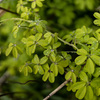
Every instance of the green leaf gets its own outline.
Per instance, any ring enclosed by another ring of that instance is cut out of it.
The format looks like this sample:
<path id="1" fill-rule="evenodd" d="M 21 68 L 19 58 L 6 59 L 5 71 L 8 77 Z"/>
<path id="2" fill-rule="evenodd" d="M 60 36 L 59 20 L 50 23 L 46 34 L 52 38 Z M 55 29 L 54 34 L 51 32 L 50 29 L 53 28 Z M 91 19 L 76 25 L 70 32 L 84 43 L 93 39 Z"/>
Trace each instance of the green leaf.
<path id="1" fill-rule="evenodd" d="M 5 53 L 7 57 L 9 55 L 13 48 L 14 47 L 8 47 Z"/>
<path id="2" fill-rule="evenodd" d="M 62 44 L 60 42 L 57 42 L 53 44 L 53 49 L 59 48 L 58 47 Z"/>
<path id="3" fill-rule="evenodd" d="M 39 72 L 42 76 L 44 74 L 44 70 L 43 70 L 42 66 L 38 66 Z"/>
<path id="4" fill-rule="evenodd" d="M 23 70 L 25 66 L 23 64 L 20 68 L 19 66 L 19 72 L 23 72 L 21 71 Z"/>
<path id="5" fill-rule="evenodd" d="M 32 63 L 37 64 L 39 64 L 39 58 L 37 54 L 36 54 L 32 60 Z"/>
<path id="6" fill-rule="evenodd" d="M 52 33 L 50 32 L 48 32 L 44 34 L 44 38 L 46 38 L 50 37 Z"/>
<path id="7" fill-rule="evenodd" d="M 22 41 L 25 45 L 27 43 L 27 39 L 26 38 L 22 38 L 21 42 Z"/>
<path id="8" fill-rule="evenodd" d="M 36 2 L 32 2 L 31 6 L 33 9 L 36 8 Z"/>
<path id="9" fill-rule="evenodd" d="M 53 73 L 49 73 L 49 80 L 52 84 L 53 82 L 54 84 L 55 78 Z"/>
<path id="10" fill-rule="evenodd" d="M 36 27 L 37 31 L 40 33 L 44 32 L 43 31 L 43 29 L 41 25 L 39 23 Z"/>
<path id="11" fill-rule="evenodd" d="M 96 12 L 93 14 L 95 18 L 100 19 L 100 14 L 97 12 Z"/>
<path id="12" fill-rule="evenodd" d="M 76 97 L 79 99 L 83 99 L 86 93 L 86 86 L 85 86 L 81 88 L 76 92 Z"/>
<path id="13" fill-rule="evenodd" d="M 40 59 L 40 64 L 43 64 L 47 62 L 48 58 L 48 57 L 45 56 Z"/>
<path id="14" fill-rule="evenodd" d="M 56 56 L 54 52 L 51 52 L 50 59 L 51 57 L 51 61 L 55 62 L 56 60 Z"/>
<path id="15" fill-rule="evenodd" d="M 17 49 L 18 48 L 14 47 L 13 46 L 12 53 L 15 58 L 17 58 L 18 54 Z"/>
<path id="16" fill-rule="evenodd" d="M 19 29 L 18 26 L 14 26 L 13 30 L 12 31 L 14 38 L 16 38 L 17 37 L 17 33 Z"/>
<path id="17" fill-rule="evenodd" d="M 96 96 L 100 96 L 100 88 L 97 88 L 95 92 L 96 92 Z"/>
<path id="18" fill-rule="evenodd" d="M 18 46 L 16 46 L 17 50 L 21 53 L 23 53 L 22 49 Z"/>
<path id="19" fill-rule="evenodd" d="M 28 76 L 28 70 L 27 65 L 24 69 L 24 75 L 27 76 Z"/>
<path id="20" fill-rule="evenodd" d="M 87 58 L 87 56 L 85 56 L 81 55 L 83 56 L 79 56 L 75 59 L 75 63 L 78 65 L 80 65 L 84 63 L 84 62 Z"/>
<path id="21" fill-rule="evenodd" d="M 63 67 L 67 67 L 69 63 L 68 60 L 60 60 L 62 61 L 58 62 L 59 65 Z"/>
<path id="22" fill-rule="evenodd" d="M 93 87 L 96 88 L 100 88 L 100 78 L 99 77 L 97 78 L 92 79 L 91 83 L 89 84 Z"/>
<path id="23" fill-rule="evenodd" d="M 76 91 L 76 90 L 81 88 L 85 86 L 86 84 L 86 82 L 80 81 L 82 82 L 77 82 L 72 85 L 72 90 L 73 92 Z"/>
<path id="24" fill-rule="evenodd" d="M 40 7 L 44 6 L 43 5 L 42 2 L 41 2 L 38 0 L 36 0 L 37 5 Z"/>
<path id="25" fill-rule="evenodd" d="M 100 66 L 100 57 L 96 55 L 92 55 L 91 58 L 95 63 L 96 64 L 99 66 Z"/>
<path id="26" fill-rule="evenodd" d="M 65 75 L 65 79 L 67 80 L 71 78 L 72 72 L 70 71 L 66 73 L 68 74 Z"/>
<path id="27" fill-rule="evenodd" d="M 51 52 L 51 50 L 49 49 L 45 50 L 43 53 L 44 55 L 49 56 L 49 55 Z"/>
<path id="28" fill-rule="evenodd" d="M 100 19 L 98 20 L 94 20 L 94 24 L 100 26 Z"/>
<path id="29" fill-rule="evenodd" d="M 28 41 L 26 44 L 27 47 L 31 46 L 35 43 L 32 41 Z"/>
<path id="30" fill-rule="evenodd" d="M 92 75 L 95 77 L 99 77 L 100 73 L 100 67 L 97 67 L 95 70 L 94 74 Z"/>
<path id="31" fill-rule="evenodd" d="M 77 52 L 78 55 L 83 55 L 84 56 L 88 54 L 86 50 L 84 49 L 78 49 Z"/>
<path id="32" fill-rule="evenodd" d="M 37 74 L 38 70 L 39 70 L 38 65 L 34 65 L 33 70 L 34 74 Z"/>
<path id="33" fill-rule="evenodd" d="M 32 68 L 29 66 L 27 66 L 28 70 L 28 72 L 32 73 Z"/>
<path id="34" fill-rule="evenodd" d="M 92 86 L 87 86 L 86 91 L 85 100 L 93 100 L 93 91 L 91 87 Z"/>
<path id="35" fill-rule="evenodd" d="M 84 71 L 81 71 L 79 75 L 80 79 L 83 81 L 88 82 L 88 77 Z"/>
<path id="36" fill-rule="evenodd" d="M 31 52 L 34 53 L 36 49 L 36 45 L 37 44 L 31 46 Z"/>
<path id="37" fill-rule="evenodd" d="M 48 45 L 48 41 L 46 40 L 41 39 L 41 40 L 38 41 L 38 44 L 44 47 Z"/>
<path id="38" fill-rule="evenodd" d="M 42 33 L 38 33 L 35 35 L 35 39 L 36 41 L 40 40 L 41 36 L 42 38 Z"/>
<path id="39" fill-rule="evenodd" d="M 62 66 L 58 65 L 58 71 L 62 76 L 64 73 L 64 68 Z"/>
<path id="40" fill-rule="evenodd" d="M 44 81 L 46 81 L 47 80 L 49 76 L 49 73 L 50 72 L 46 71 L 43 76 L 42 79 Z"/>
<path id="41" fill-rule="evenodd" d="M 86 67 L 85 65 L 86 70 L 89 74 L 93 74 L 95 69 L 95 66 L 93 62 L 89 57 L 86 63 Z"/>
<path id="42" fill-rule="evenodd" d="M 54 75 L 57 76 L 58 74 L 58 69 L 57 64 L 56 66 L 53 62 L 50 67 L 50 70 L 53 71 Z"/>
<path id="43" fill-rule="evenodd" d="M 77 82 L 76 81 L 76 76 L 73 72 L 71 78 L 73 83 Z"/>

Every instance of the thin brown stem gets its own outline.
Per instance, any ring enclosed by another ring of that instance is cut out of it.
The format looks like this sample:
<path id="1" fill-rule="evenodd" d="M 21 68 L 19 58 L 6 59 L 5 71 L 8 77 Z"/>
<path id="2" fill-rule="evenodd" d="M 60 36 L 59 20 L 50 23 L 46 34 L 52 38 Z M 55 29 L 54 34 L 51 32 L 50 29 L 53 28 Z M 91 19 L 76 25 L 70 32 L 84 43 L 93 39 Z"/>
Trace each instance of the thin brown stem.
<path id="1" fill-rule="evenodd" d="M 53 91 L 46 97 L 42 100 L 47 100 L 53 95 L 66 85 L 71 79 L 70 79 L 68 80 L 67 80 L 64 82 L 58 87 Z"/>
<path id="2" fill-rule="evenodd" d="M 0 7 L 0 9 L 10 13 L 14 14 L 19 16 L 19 14 L 17 13 L 4 8 Z"/>

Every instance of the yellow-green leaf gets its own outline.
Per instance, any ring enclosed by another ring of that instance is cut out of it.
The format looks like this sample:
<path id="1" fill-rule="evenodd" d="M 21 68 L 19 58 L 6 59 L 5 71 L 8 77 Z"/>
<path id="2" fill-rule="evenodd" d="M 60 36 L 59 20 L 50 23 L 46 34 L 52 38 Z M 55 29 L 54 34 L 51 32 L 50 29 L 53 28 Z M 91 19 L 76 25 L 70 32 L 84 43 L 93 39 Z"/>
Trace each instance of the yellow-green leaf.
<path id="1" fill-rule="evenodd" d="M 75 63 L 78 65 L 80 65 L 84 63 L 84 62 L 87 58 L 87 56 L 85 56 L 81 55 L 83 56 L 79 56 L 75 59 Z"/>
<path id="2" fill-rule="evenodd" d="M 47 62 L 48 58 L 48 57 L 45 56 L 40 59 L 40 64 L 43 64 Z"/>
<path id="3" fill-rule="evenodd" d="M 17 49 L 18 48 L 14 47 L 13 46 L 12 53 L 15 58 L 17 58 L 18 54 Z"/>
<path id="4" fill-rule="evenodd" d="M 55 78 L 53 73 L 49 73 L 49 80 L 52 84 L 53 82 L 54 84 Z"/>
<path id="5" fill-rule="evenodd" d="M 83 99 L 86 93 L 86 86 L 83 86 L 83 87 L 79 89 L 76 93 L 76 97 L 79 99 Z"/>
<path id="6" fill-rule="evenodd" d="M 65 75 L 65 79 L 67 80 L 71 78 L 72 72 L 70 71 L 66 73 L 68 74 Z"/>
<path id="7" fill-rule="evenodd" d="M 86 69 L 86 70 L 89 74 L 93 74 L 95 69 L 95 66 L 93 62 L 89 57 L 86 63 L 86 67 L 85 65 Z"/>
<path id="8" fill-rule="evenodd" d="M 80 79 L 83 81 L 88 82 L 88 77 L 84 71 L 81 71 L 79 75 Z"/>
<path id="9" fill-rule="evenodd" d="M 85 100 L 93 100 L 93 91 L 91 86 L 87 86 L 86 91 Z"/>

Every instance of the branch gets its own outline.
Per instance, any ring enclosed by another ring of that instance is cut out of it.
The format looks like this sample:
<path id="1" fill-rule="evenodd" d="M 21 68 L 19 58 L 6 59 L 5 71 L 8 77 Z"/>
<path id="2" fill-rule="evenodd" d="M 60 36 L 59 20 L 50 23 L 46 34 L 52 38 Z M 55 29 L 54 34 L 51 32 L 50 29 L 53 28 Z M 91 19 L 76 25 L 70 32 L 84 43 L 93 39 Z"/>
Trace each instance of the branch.
<path id="1" fill-rule="evenodd" d="M 0 7 L 0 9 L 10 13 L 14 14 L 19 16 L 19 14 L 17 13 L 4 8 Z"/>
<path id="2" fill-rule="evenodd" d="M 70 46 L 71 46 L 77 50 L 79 49 L 75 46 L 76 45 L 70 44 L 70 43 L 65 41 L 62 39 L 58 37 L 57 36 L 58 40 L 59 40 L 64 43 Z"/>
<path id="3" fill-rule="evenodd" d="M 47 100 L 53 95 L 57 92 L 68 83 L 71 79 L 70 79 L 68 80 L 67 80 L 64 82 L 58 87 L 53 91 L 46 97 L 42 100 Z"/>
<path id="4" fill-rule="evenodd" d="M 10 76 L 8 72 L 5 72 L 1 78 L 0 76 L 0 86 L 6 81 L 9 76 Z"/>
<path id="5" fill-rule="evenodd" d="M 11 82 L 9 83 L 14 83 L 22 85 L 24 85 L 31 82 L 34 82 L 41 83 L 37 80 L 29 80 L 23 83 L 19 82 L 9 81 L 6 83 Z"/>

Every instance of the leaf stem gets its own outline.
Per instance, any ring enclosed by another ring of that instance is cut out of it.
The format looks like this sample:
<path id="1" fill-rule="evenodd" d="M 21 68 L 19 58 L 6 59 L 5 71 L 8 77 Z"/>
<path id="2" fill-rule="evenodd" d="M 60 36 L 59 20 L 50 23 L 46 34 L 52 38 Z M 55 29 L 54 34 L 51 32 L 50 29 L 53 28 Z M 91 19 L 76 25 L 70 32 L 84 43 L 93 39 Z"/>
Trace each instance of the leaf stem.
<path id="1" fill-rule="evenodd" d="M 53 95 L 57 92 L 68 83 L 71 79 L 70 79 L 68 80 L 67 80 L 64 82 L 58 87 L 53 91 L 46 97 L 42 100 L 47 100 Z"/>
<path id="2" fill-rule="evenodd" d="M 57 36 L 58 40 L 59 40 L 64 43 L 70 46 L 71 46 L 77 50 L 79 49 L 75 46 L 76 45 L 70 44 L 70 43 L 65 41 L 62 39 L 58 37 Z"/>

